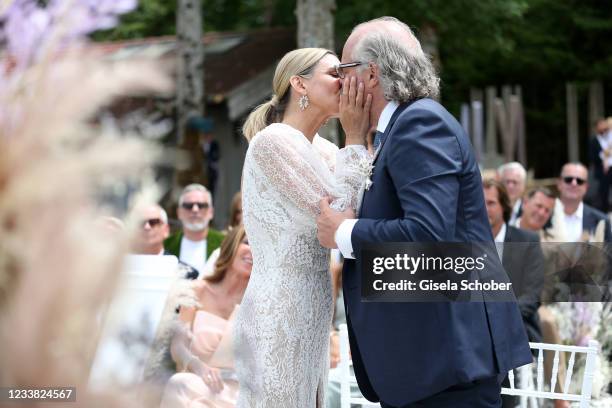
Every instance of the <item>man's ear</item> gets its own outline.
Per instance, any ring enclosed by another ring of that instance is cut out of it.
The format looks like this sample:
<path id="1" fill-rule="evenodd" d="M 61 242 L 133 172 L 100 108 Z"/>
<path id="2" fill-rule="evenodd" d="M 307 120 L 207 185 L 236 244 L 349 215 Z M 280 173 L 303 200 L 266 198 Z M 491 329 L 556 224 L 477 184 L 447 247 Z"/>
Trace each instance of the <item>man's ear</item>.
<path id="1" fill-rule="evenodd" d="M 367 81 L 368 81 L 369 88 L 373 88 L 377 86 L 379 83 L 379 67 L 375 64 L 373 62 L 369 62 L 367 67 L 368 73 L 368 77 Z"/>
<path id="2" fill-rule="evenodd" d="M 303 78 L 297 75 L 295 75 L 290 78 L 290 83 L 293 89 L 297 92 L 302 95 L 304 95 L 307 93 L 307 89 L 304 82 Z"/>
<path id="3" fill-rule="evenodd" d="M 163 228 L 163 232 L 162 233 L 163 239 L 167 239 L 170 234 L 169 226 L 168 224 L 164 224 L 162 228 Z"/>

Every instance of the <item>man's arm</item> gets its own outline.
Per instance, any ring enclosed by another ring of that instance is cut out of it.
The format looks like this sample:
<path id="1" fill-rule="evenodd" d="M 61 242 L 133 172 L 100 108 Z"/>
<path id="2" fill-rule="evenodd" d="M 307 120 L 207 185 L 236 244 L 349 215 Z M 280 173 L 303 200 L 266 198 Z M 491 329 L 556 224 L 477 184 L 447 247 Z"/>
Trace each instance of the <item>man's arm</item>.
<path id="1" fill-rule="evenodd" d="M 457 138 L 450 126 L 441 116 L 427 109 L 412 109 L 409 113 L 399 118 L 389 136 L 387 143 L 391 143 L 387 155 L 387 167 L 403 210 L 403 217 L 391 220 L 377 219 L 359 219 L 352 230 L 351 240 L 354 252 L 358 251 L 364 243 L 419 241 L 450 241 L 454 236 L 460 186 L 458 176 L 462 167 L 462 155 Z"/>

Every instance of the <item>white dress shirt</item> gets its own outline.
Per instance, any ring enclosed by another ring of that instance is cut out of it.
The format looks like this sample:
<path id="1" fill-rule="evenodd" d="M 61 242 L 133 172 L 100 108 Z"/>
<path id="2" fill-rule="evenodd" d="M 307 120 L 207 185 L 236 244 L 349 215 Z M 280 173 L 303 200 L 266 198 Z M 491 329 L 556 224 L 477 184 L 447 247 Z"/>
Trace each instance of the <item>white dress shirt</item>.
<path id="1" fill-rule="evenodd" d="M 583 229 L 583 203 L 581 202 L 578 207 L 574 213 L 569 215 L 564 212 L 564 218 L 566 230 L 566 234 L 568 242 L 576 242 L 580 241 L 582 235 Z"/>
<path id="2" fill-rule="evenodd" d="M 181 241 L 180 250 L 180 260 L 196 269 L 199 273 L 203 272 L 206 261 L 207 245 L 207 240 L 195 241 L 190 240 L 183 236 Z"/>
<path id="3" fill-rule="evenodd" d="M 515 203 L 512 209 L 511 216 L 509 221 L 508 224 L 512 226 L 516 226 L 516 223 L 518 219 L 518 213 L 521 207 L 522 203 L 522 199 L 518 199 Z"/>
<path id="4" fill-rule="evenodd" d="M 335 234 L 335 240 L 338 247 L 344 258 L 351 259 L 355 258 L 353 251 L 352 241 L 351 238 L 353 229 L 358 220 L 356 219 L 345 219 L 338 228 Z M 377 126 L 377 131 L 383 133 L 385 132 L 393 114 L 400 105 L 395 101 L 389 101 L 380 115 Z"/>
<path id="5" fill-rule="evenodd" d="M 500 259 L 501 261 L 503 258 L 503 244 L 505 241 L 506 232 L 507 230 L 506 223 L 503 223 L 498 233 L 495 237 L 494 239 L 496 246 L 497 251 Z"/>

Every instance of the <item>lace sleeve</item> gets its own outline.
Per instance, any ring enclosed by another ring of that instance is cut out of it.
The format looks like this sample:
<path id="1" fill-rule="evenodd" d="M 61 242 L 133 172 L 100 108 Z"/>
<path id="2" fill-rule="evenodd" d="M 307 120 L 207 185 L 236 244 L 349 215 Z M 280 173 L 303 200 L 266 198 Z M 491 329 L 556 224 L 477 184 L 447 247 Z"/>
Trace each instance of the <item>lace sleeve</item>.
<path id="1" fill-rule="evenodd" d="M 358 211 L 364 191 L 369 187 L 372 168 L 372 157 L 364 146 L 354 145 L 349 145 L 342 149 L 338 149 L 336 145 L 316 135 L 313 144 L 327 163 L 330 170 L 335 176 L 335 182 L 339 198 L 332 203 L 331 207 L 337 210 L 343 210 L 347 208 L 351 208 L 356 211 Z"/>
<path id="2" fill-rule="evenodd" d="M 336 162 L 335 177 L 338 190 L 342 198 L 331 204 L 332 208 L 339 209 L 351 208 L 356 211 L 359 209 L 364 191 L 369 187 L 371 183 L 370 179 L 372 172 L 372 157 L 364 146 L 350 145 L 342 149 L 338 150 Z"/>
<path id="3" fill-rule="evenodd" d="M 338 197 L 332 178 L 326 180 L 321 170 L 316 168 L 316 163 L 312 163 L 306 156 L 306 151 L 288 137 L 276 134 L 264 133 L 253 139 L 249 147 L 252 158 L 261 172 L 261 175 L 271 187 L 275 189 L 286 199 L 308 214 L 315 215 L 319 213 L 319 200 L 327 196 Z"/>
<path id="4" fill-rule="evenodd" d="M 335 145 L 317 136 L 314 145 L 315 149 L 311 149 L 298 138 L 274 133 L 265 133 L 251 142 L 250 150 L 254 160 L 270 184 L 276 188 L 286 198 L 303 210 L 314 215 L 319 213 L 319 200 L 330 195 L 334 200 L 331 205 L 335 210 L 343 210 L 350 207 L 356 210 L 371 170 L 371 159 L 366 149 L 360 146 L 350 146 L 339 150 Z"/>

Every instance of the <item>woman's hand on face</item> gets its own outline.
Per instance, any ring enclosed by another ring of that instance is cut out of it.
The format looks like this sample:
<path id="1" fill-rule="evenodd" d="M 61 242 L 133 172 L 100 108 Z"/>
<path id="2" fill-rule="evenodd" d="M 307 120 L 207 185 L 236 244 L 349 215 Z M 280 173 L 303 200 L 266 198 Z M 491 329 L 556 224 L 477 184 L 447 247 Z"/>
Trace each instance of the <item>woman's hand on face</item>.
<path id="1" fill-rule="evenodd" d="M 197 364 L 197 370 L 194 370 L 197 375 L 201 377 L 203 381 L 209 388 L 213 393 L 218 393 L 225 387 L 221 378 L 219 369 L 211 367 L 203 363 Z"/>
<path id="2" fill-rule="evenodd" d="M 340 121 L 346 135 L 346 145 L 353 144 L 364 145 L 367 133 L 370 127 L 369 122 L 372 97 L 370 94 L 364 96 L 364 86 L 362 82 L 357 83 L 357 79 L 353 76 L 346 78 L 343 82 L 342 92 L 340 98 L 340 105 L 339 109 L 340 115 Z"/>

